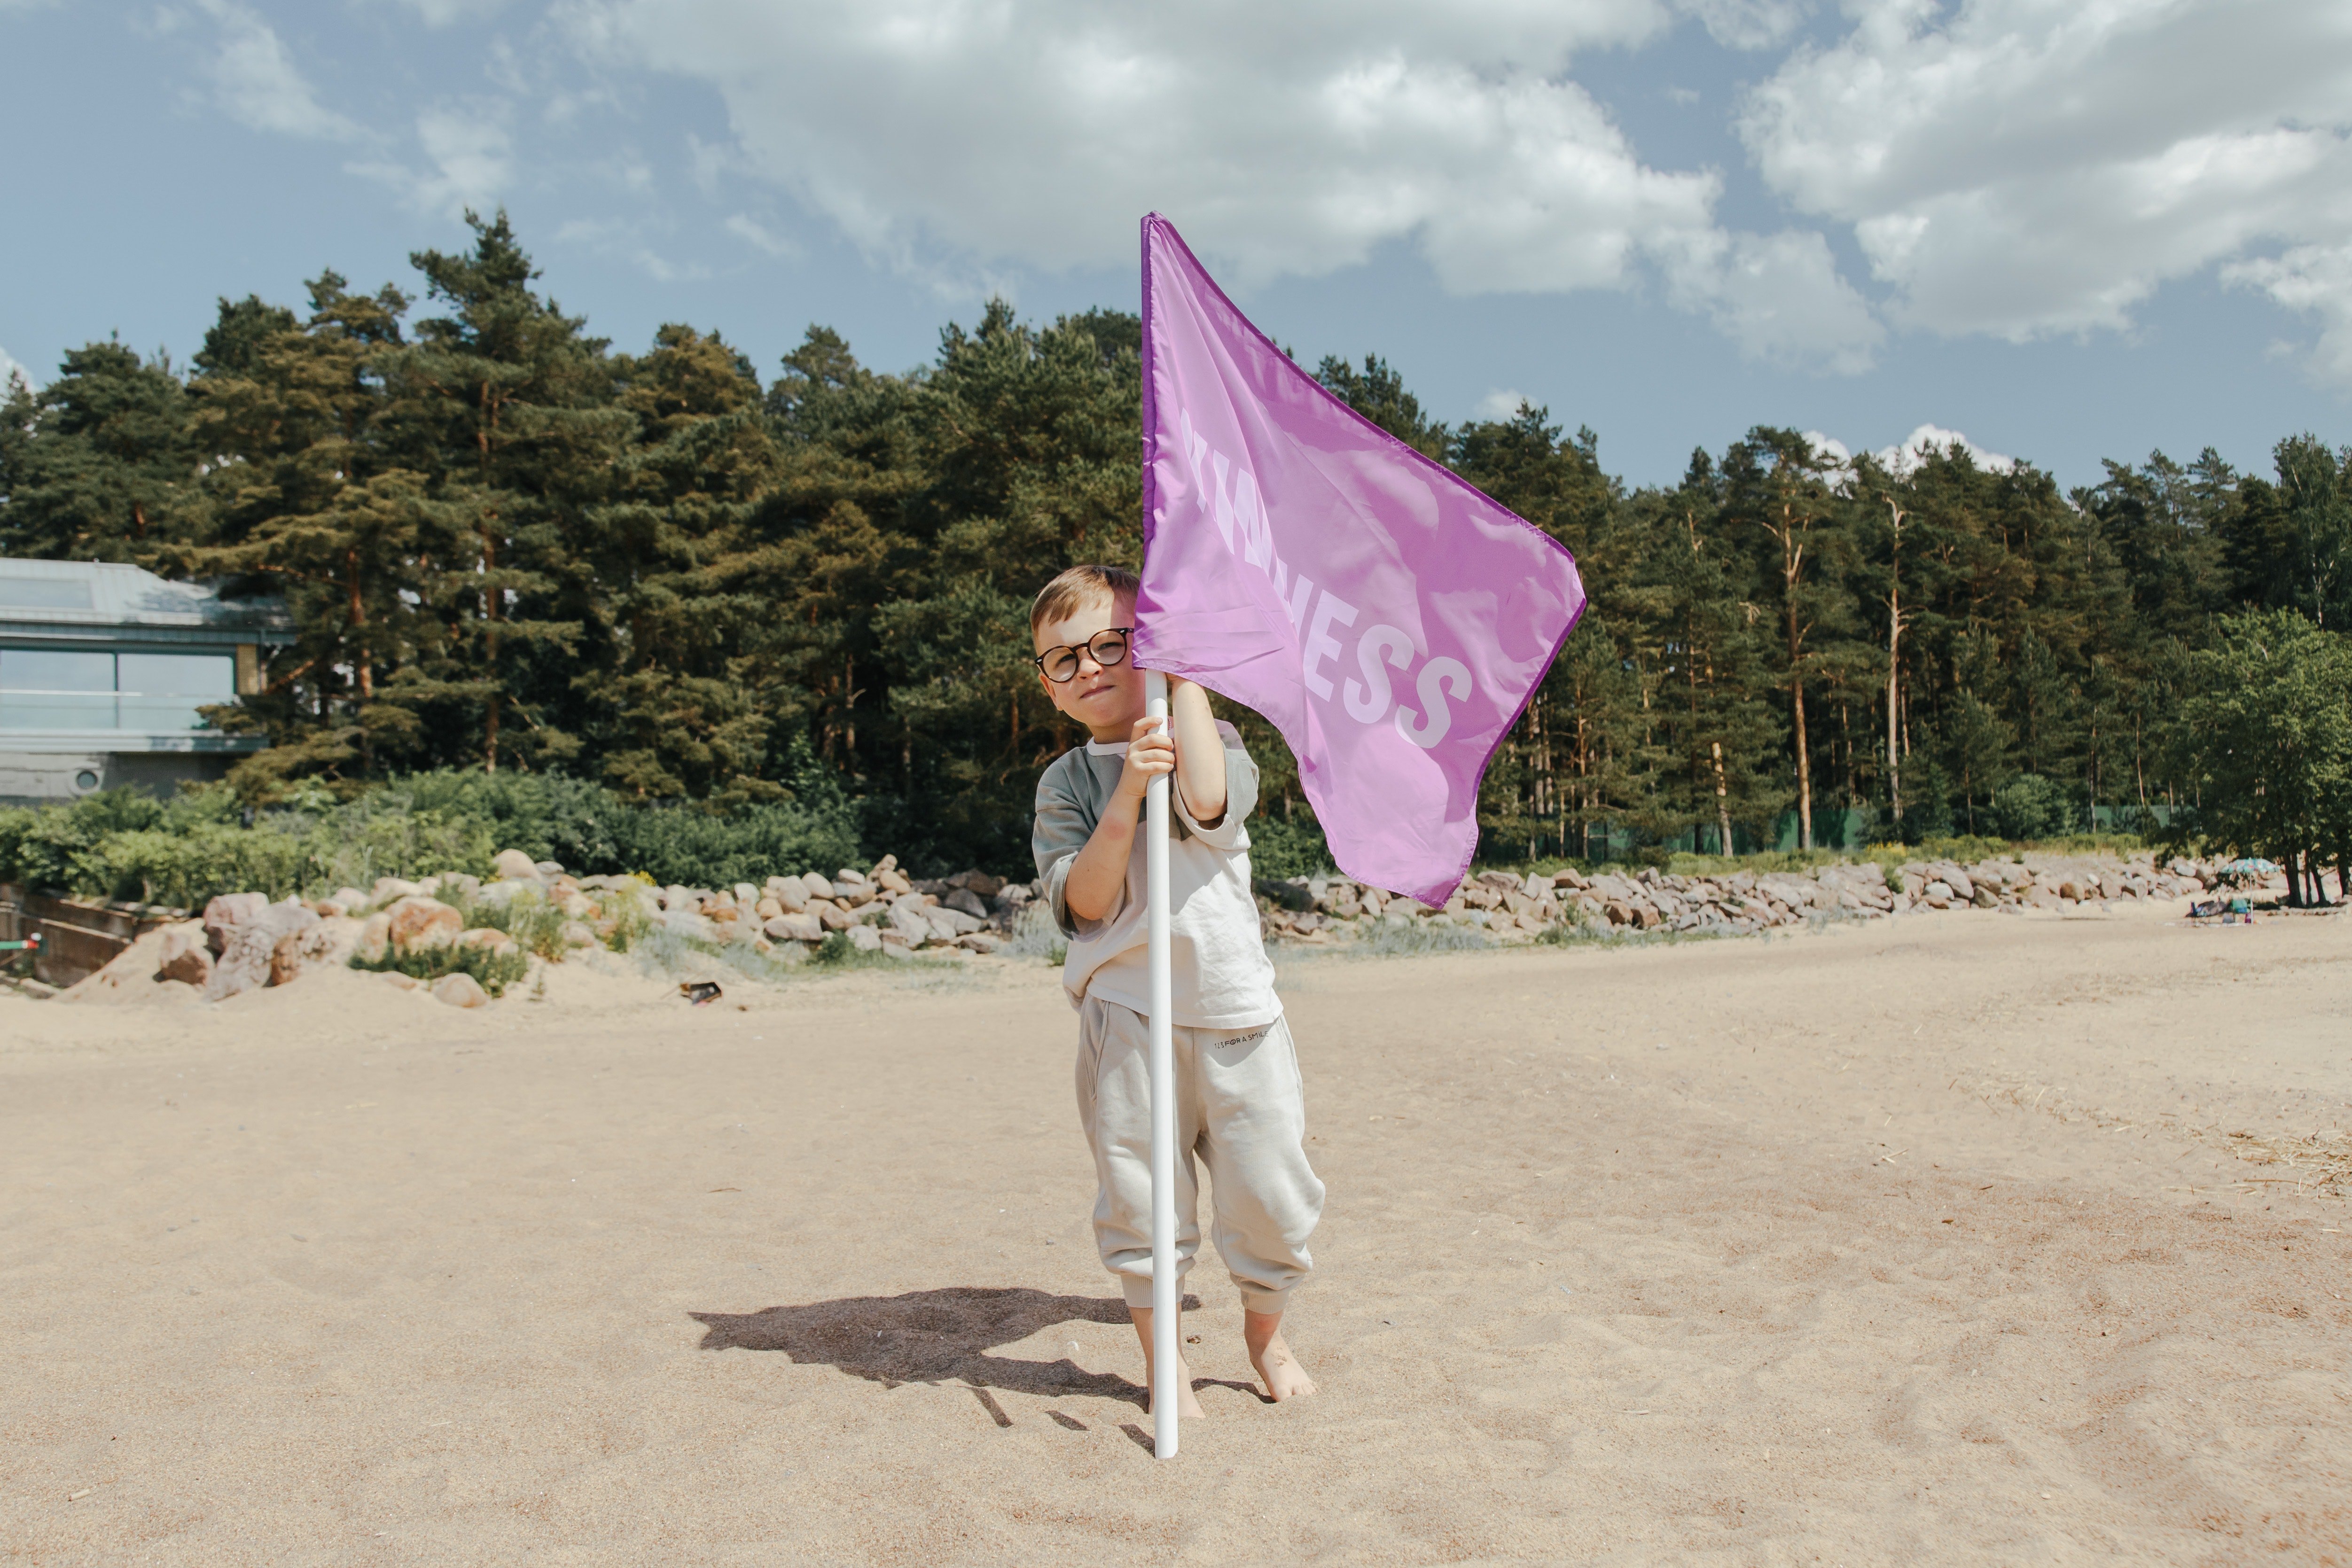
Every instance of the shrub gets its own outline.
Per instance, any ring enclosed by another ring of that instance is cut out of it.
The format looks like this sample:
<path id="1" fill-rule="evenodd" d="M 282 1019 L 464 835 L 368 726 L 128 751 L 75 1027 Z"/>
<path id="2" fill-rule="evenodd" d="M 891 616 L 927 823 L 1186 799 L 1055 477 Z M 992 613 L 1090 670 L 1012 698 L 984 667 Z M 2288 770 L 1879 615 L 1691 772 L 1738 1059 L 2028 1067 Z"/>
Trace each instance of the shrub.
<path id="1" fill-rule="evenodd" d="M 501 996 L 506 987 L 523 978 L 529 971 L 529 958 L 520 952 L 497 953 L 484 947 L 452 943 L 436 946 L 411 947 L 387 946 L 380 956 L 372 960 L 354 953 L 349 967 L 364 971 L 402 973 L 427 984 L 453 973 L 469 974 L 493 998 Z"/>

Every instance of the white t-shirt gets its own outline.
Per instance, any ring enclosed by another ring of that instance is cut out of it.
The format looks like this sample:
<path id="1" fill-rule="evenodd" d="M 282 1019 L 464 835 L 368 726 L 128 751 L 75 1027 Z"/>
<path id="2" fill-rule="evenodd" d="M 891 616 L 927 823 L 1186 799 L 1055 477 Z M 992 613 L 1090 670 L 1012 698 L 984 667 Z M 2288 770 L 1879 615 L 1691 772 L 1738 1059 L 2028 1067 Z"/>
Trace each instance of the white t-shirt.
<path id="1" fill-rule="evenodd" d="M 1216 726 L 1227 749 L 1227 809 L 1215 828 L 1202 829 L 1186 810 L 1181 789 L 1171 789 L 1172 815 L 1183 831 L 1171 832 L 1169 854 L 1173 1024 L 1189 1028 L 1244 1029 L 1268 1025 L 1283 1014 L 1272 965 L 1265 954 L 1252 884 L 1244 818 L 1255 803 L 1256 770 L 1232 726 Z M 1118 901 L 1097 921 L 1077 921 L 1067 908 L 1065 890 L 1068 866 L 1110 799 L 1124 764 L 1127 745 L 1090 742 L 1059 758 L 1039 785 L 1038 852 L 1054 915 L 1071 939 L 1062 979 L 1074 1009 L 1090 994 L 1148 1016 L 1150 1009 L 1146 896 L 1148 844 L 1139 824 Z"/>

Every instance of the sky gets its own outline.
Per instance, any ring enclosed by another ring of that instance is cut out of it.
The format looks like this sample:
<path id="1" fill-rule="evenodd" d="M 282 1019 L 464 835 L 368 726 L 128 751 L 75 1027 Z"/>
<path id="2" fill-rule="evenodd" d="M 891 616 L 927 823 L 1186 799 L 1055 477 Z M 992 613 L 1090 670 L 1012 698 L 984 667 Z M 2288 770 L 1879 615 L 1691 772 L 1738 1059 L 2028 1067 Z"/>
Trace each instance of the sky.
<path id="1" fill-rule="evenodd" d="M 1137 302 L 1137 219 L 1166 214 L 1258 324 L 1303 360 L 1381 353 L 1437 418 L 1497 417 L 1525 399 L 1598 434 L 1603 465 L 1634 484 L 1673 484 L 1697 444 L 1718 451 L 1759 423 L 1812 431 L 1849 450 L 1892 447 L 1929 425 L 2083 485 L 2155 449 L 2261 468 L 2287 434 L 2352 442 L 2352 6 L 2347 0 L 1206 0 L 1172 7 L 1033 0 L 0 0 L 0 85 L 17 133 L 0 175 L 0 366 L 45 381 L 68 348 L 107 336 L 185 361 L 225 295 L 301 305 L 304 280 L 331 267 L 360 287 L 415 283 L 409 253 L 465 245 L 464 211 L 507 208 L 554 298 L 626 350 L 671 320 L 719 330 L 767 376 L 813 322 L 833 326 L 877 369 L 913 369 L 996 293 L 1033 318 Z"/>

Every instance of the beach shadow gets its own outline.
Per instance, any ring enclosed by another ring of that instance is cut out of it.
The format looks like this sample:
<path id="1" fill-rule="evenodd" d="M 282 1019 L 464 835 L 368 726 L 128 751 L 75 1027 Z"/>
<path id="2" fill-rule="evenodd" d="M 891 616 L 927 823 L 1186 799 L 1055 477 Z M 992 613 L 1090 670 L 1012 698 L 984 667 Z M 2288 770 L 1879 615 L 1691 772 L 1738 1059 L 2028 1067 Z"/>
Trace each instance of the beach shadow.
<path id="1" fill-rule="evenodd" d="M 1148 1391 L 1122 1375 L 1087 1372 L 1066 1356 L 1052 1362 L 1019 1360 L 987 1354 L 1066 1322 L 1129 1325 L 1129 1312 L 1121 1299 L 1054 1295 L 1032 1289 L 948 1288 L 887 1297 L 849 1298 L 740 1314 L 689 1312 L 707 1331 L 699 1348 L 785 1353 L 795 1364 L 832 1365 L 850 1375 L 894 1387 L 901 1384 L 961 1382 L 978 1391 L 999 1389 L 1046 1397 L 1086 1395 L 1145 1406 Z M 983 1391 L 981 1402 L 1001 1427 L 1011 1423 Z M 1248 1385 L 1196 1378 L 1194 1387 Z M 1198 1310 L 1198 1297 L 1186 1296 L 1185 1311 Z"/>

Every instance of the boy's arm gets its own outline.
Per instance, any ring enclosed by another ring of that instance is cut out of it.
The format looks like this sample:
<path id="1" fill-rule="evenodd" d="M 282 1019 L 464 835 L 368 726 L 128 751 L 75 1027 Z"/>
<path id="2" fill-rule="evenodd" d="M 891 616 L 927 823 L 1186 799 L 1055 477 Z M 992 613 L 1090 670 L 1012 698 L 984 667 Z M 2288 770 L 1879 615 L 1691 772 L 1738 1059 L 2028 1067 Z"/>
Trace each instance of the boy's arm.
<path id="1" fill-rule="evenodd" d="M 1171 720 L 1176 740 L 1176 786 L 1186 815 L 1197 827 L 1213 829 L 1221 823 L 1228 808 L 1228 765 L 1223 743 L 1202 687 L 1181 677 L 1170 676 L 1169 681 Z"/>
<path id="2" fill-rule="evenodd" d="M 1151 720 L 1138 720 L 1135 725 L 1120 777 L 1096 826 L 1072 864 L 1066 879 L 1064 899 L 1070 915 L 1079 921 L 1098 921 L 1116 912 L 1124 894 L 1128 867 L 1146 788 L 1150 779 L 1175 771 L 1177 753 L 1166 736 L 1157 732 Z"/>

